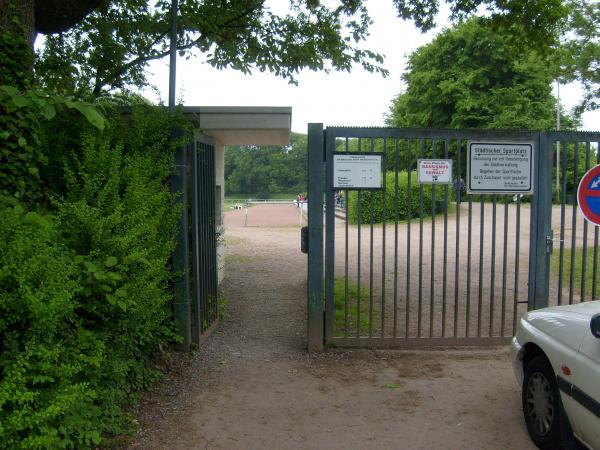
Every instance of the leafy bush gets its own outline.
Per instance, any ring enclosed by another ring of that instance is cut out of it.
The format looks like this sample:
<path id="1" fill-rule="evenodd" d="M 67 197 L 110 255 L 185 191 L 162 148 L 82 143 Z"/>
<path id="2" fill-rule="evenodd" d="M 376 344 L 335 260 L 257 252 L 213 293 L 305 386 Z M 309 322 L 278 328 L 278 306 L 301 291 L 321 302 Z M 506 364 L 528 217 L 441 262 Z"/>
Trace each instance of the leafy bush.
<path id="1" fill-rule="evenodd" d="M 386 172 L 385 221 L 395 220 L 396 215 L 396 201 L 397 205 L 398 220 L 406 220 L 410 214 L 413 218 L 420 216 L 421 190 L 417 180 L 417 172 L 410 172 L 410 197 L 409 193 L 409 172 L 398 172 L 398 195 L 396 200 L 396 189 L 395 172 Z M 373 220 L 376 224 L 384 221 L 383 210 L 383 190 L 371 190 L 369 191 L 360 191 L 360 223 L 369 223 Z M 358 223 L 358 217 L 359 191 L 349 191 L 348 218 L 351 223 Z M 433 199 L 432 195 L 433 189 L 432 185 L 423 185 L 422 193 L 423 199 L 423 216 L 431 215 Z M 436 186 L 436 201 L 444 201 L 444 186 Z M 451 198 L 452 188 L 449 187 L 449 202 Z M 436 205 L 436 211 L 441 211 L 441 205 Z"/>
<path id="2" fill-rule="evenodd" d="M 83 326 L 77 312 L 80 287 L 77 263 L 72 252 L 59 243 L 59 229 L 53 217 L 27 211 L 17 204 L 13 206 L 4 205 L 0 210 L 0 386 L 0 439 L 5 448 L 61 448 L 76 444 L 86 446 L 99 441 L 98 425 L 93 422 L 94 418 L 101 415 L 100 406 L 97 402 L 97 393 L 86 374 L 100 370 L 105 344 Z"/>
<path id="3" fill-rule="evenodd" d="M 108 435 L 126 432 L 130 425 L 123 408 L 132 400 L 136 390 L 146 387 L 159 376 L 152 366 L 152 358 L 161 347 L 176 340 L 170 306 L 172 276 L 168 263 L 173 248 L 178 210 L 174 208 L 168 182 L 172 167 L 172 143 L 169 137 L 175 118 L 160 109 L 135 109 L 127 118 L 109 110 L 109 126 L 100 131 L 78 116 L 62 113 L 41 128 L 41 147 L 50 164 L 40 175 L 51 210 L 45 212 L 33 204 L 25 206 L 14 198 L 0 205 L 0 442 L 10 448 L 92 448 Z"/>

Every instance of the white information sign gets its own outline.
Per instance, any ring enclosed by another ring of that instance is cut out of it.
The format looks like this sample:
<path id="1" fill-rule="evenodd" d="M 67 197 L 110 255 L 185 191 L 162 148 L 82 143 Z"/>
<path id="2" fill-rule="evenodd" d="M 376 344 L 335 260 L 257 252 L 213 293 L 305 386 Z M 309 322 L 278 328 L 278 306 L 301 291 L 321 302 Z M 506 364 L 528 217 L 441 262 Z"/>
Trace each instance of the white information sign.
<path id="1" fill-rule="evenodd" d="M 382 154 L 333 154 L 333 164 L 334 180 L 333 187 L 337 189 L 380 189 L 382 186 L 381 176 L 382 172 Z"/>
<path id="2" fill-rule="evenodd" d="M 533 194 L 533 143 L 505 142 L 469 142 L 467 159 L 468 169 L 467 192 L 472 194 L 485 193 L 510 194 Z"/>
<path id="3" fill-rule="evenodd" d="M 448 159 L 418 159 L 418 182 L 422 184 L 452 184 L 452 160 Z"/>

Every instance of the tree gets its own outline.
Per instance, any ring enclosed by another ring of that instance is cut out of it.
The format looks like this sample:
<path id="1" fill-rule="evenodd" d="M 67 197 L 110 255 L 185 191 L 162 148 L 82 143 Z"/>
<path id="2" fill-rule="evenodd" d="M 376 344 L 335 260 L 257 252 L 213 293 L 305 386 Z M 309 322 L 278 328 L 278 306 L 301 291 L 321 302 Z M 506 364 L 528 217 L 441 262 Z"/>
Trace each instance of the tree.
<path id="1" fill-rule="evenodd" d="M 233 68 L 247 73 L 254 69 L 272 72 L 294 83 L 296 74 L 302 69 L 319 70 L 350 70 L 353 64 L 359 64 L 368 70 L 386 74 L 381 55 L 361 47 L 371 23 L 364 0 L 339 0 L 324 4 L 317 0 L 289 0 L 289 12 L 281 14 L 270 9 L 263 0 L 181 0 L 177 48 L 182 56 L 202 55 L 205 62 L 217 68 Z M 168 54 L 170 14 L 170 1 L 113 0 L 106 3 L 70 30 L 48 37 L 40 55 L 37 74 L 48 87 L 98 94 L 127 86 L 140 86 L 146 83 L 144 69 L 149 61 L 162 58 Z M 498 25 L 514 22 L 523 23 L 532 41 L 546 43 L 553 38 L 565 10 L 560 0 L 506 2 L 502 0 L 449 0 L 453 19 L 460 19 L 484 6 L 490 10 L 491 20 Z M 422 30 L 433 28 L 439 0 L 393 0 L 400 18 L 411 20 Z"/>
<path id="2" fill-rule="evenodd" d="M 106 0 L 0 0 L 0 62 L 3 69 L 0 73 L 0 85 L 9 84 L 22 86 L 24 78 L 30 78 L 28 74 L 31 70 L 33 58 L 32 51 L 34 41 L 37 33 L 55 33 L 65 31 L 84 18 Z"/>
<path id="3" fill-rule="evenodd" d="M 307 175 L 306 171 L 307 163 L 307 136 L 302 134 L 292 133 L 290 145 L 285 147 L 272 146 L 268 147 L 231 147 L 226 149 L 225 166 L 225 177 L 227 189 L 227 194 L 241 194 L 262 197 L 267 197 L 273 193 L 295 193 L 307 191 Z"/>
<path id="4" fill-rule="evenodd" d="M 561 75 L 562 81 L 578 81 L 584 89 L 584 96 L 582 104 L 578 107 L 578 111 L 600 109 L 600 26 L 600 3 L 596 1 L 588 2 L 584 0 L 574 0 L 569 3 L 570 14 L 566 30 L 560 50 Z"/>
<path id="5" fill-rule="evenodd" d="M 550 48 L 543 51 L 530 45 L 522 37 L 528 32 L 519 24 L 514 24 L 506 29 L 499 29 L 482 18 L 473 18 L 439 34 L 430 44 L 421 47 L 410 55 L 407 72 L 402 76 L 408 87 L 393 100 L 387 118 L 387 124 L 395 126 L 453 128 L 500 128 L 553 129 L 556 104 L 551 92 L 551 84 L 558 71 L 555 58 Z"/>

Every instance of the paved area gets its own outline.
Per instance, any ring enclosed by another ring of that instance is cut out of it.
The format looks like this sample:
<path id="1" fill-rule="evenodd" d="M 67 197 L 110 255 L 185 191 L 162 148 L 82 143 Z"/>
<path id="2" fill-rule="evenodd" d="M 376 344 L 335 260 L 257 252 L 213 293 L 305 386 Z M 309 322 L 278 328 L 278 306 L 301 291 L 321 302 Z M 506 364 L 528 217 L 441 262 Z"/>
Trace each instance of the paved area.
<path id="1" fill-rule="evenodd" d="M 141 429 L 129 448 L 142 449 L 362 449 L 532 449 L 522 418 L 519 389 L 513 376 L 507 348 L 473 349 L 453 349 L 442 351 L 380 351 L 332 349 L 322 354 L 308 355 L 305 350 L 306 334 L 306 256 L 299 252 L 299 229 L 293 226 L 264 228 L 229 226 L 226 230 L 227 249 L 225 278 L 222 289 L 228 303 L 227 316 L 207 343 L 193 355 L 174 357 L 167 379 L 145 398 L 135 413 Z"/>

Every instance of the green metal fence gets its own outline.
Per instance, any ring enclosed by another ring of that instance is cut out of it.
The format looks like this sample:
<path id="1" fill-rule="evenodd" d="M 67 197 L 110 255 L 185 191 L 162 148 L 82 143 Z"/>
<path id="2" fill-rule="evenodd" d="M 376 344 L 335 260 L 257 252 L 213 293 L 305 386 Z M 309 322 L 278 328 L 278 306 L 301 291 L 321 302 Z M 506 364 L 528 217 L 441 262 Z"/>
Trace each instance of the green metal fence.
<path id="1" fill-rule="evenodd" d="M 555 133 L 484 131 L 427 130 L 328 127 L 324 132 L 321 125 L 310 124 L 309 130 L 309 199 L 325 197 L 325 252 L 324 265 L 318 242 L 322 237 L 322 218 L 315 203 L 309 201 L 309 243 L 309 348 L 318 349 L 323 341 L 342 346 L 402 347 L 500 344 L 508 342 L 514 331 L 518 316 L 528 309 L 555 303 L 579 301 L 596 297 L 597 253 L 597 230 L 588 240 L 589 226 L 583 223 L 578 227 L 576 206 L 568 203 L 584 169 L 597 160 L 598 133 Z M 475 195 L 459 192 L 466 177 L 468 141 L 508 141 L 530 143 L 533 149 L 533 195 Z M 359 153 L 382 154 L 384 165 L 381 190 L 343 190 L 342 194 L 348 204 L 348 213 L 344 219 L 336 219 L 334 210 L 333 155 Z M 417 183 L 413 174 L 420 158 L 452 160 L 454 183 L 437 186 Z M 560 239 L 559 256 L 552 256 L 553 230 Z M 555 167 L 558 142 L 562 143 L 562 152 Z M 558 190 L 553 191 L 556 181 L 554 174 L 559 176 Z"/>
<path id="2" fill-rule="evenodd" d="M 173 256 L 173 270 L 179 275 L 175 281 L 174 311 L 179 333 L 182 338 L 181 350 L 188 351 L 191 343 L 200 344 L 210 333 L 218 322 L 218 282 L 215 168 L 215 147 L 211 139 L 201 136 L 188 146 L 177 149 L 174 175 L 172 179 L 172 191 L 178 195 L 179 205 L 183 207 L 179 227 L 178 241 Z"/>

